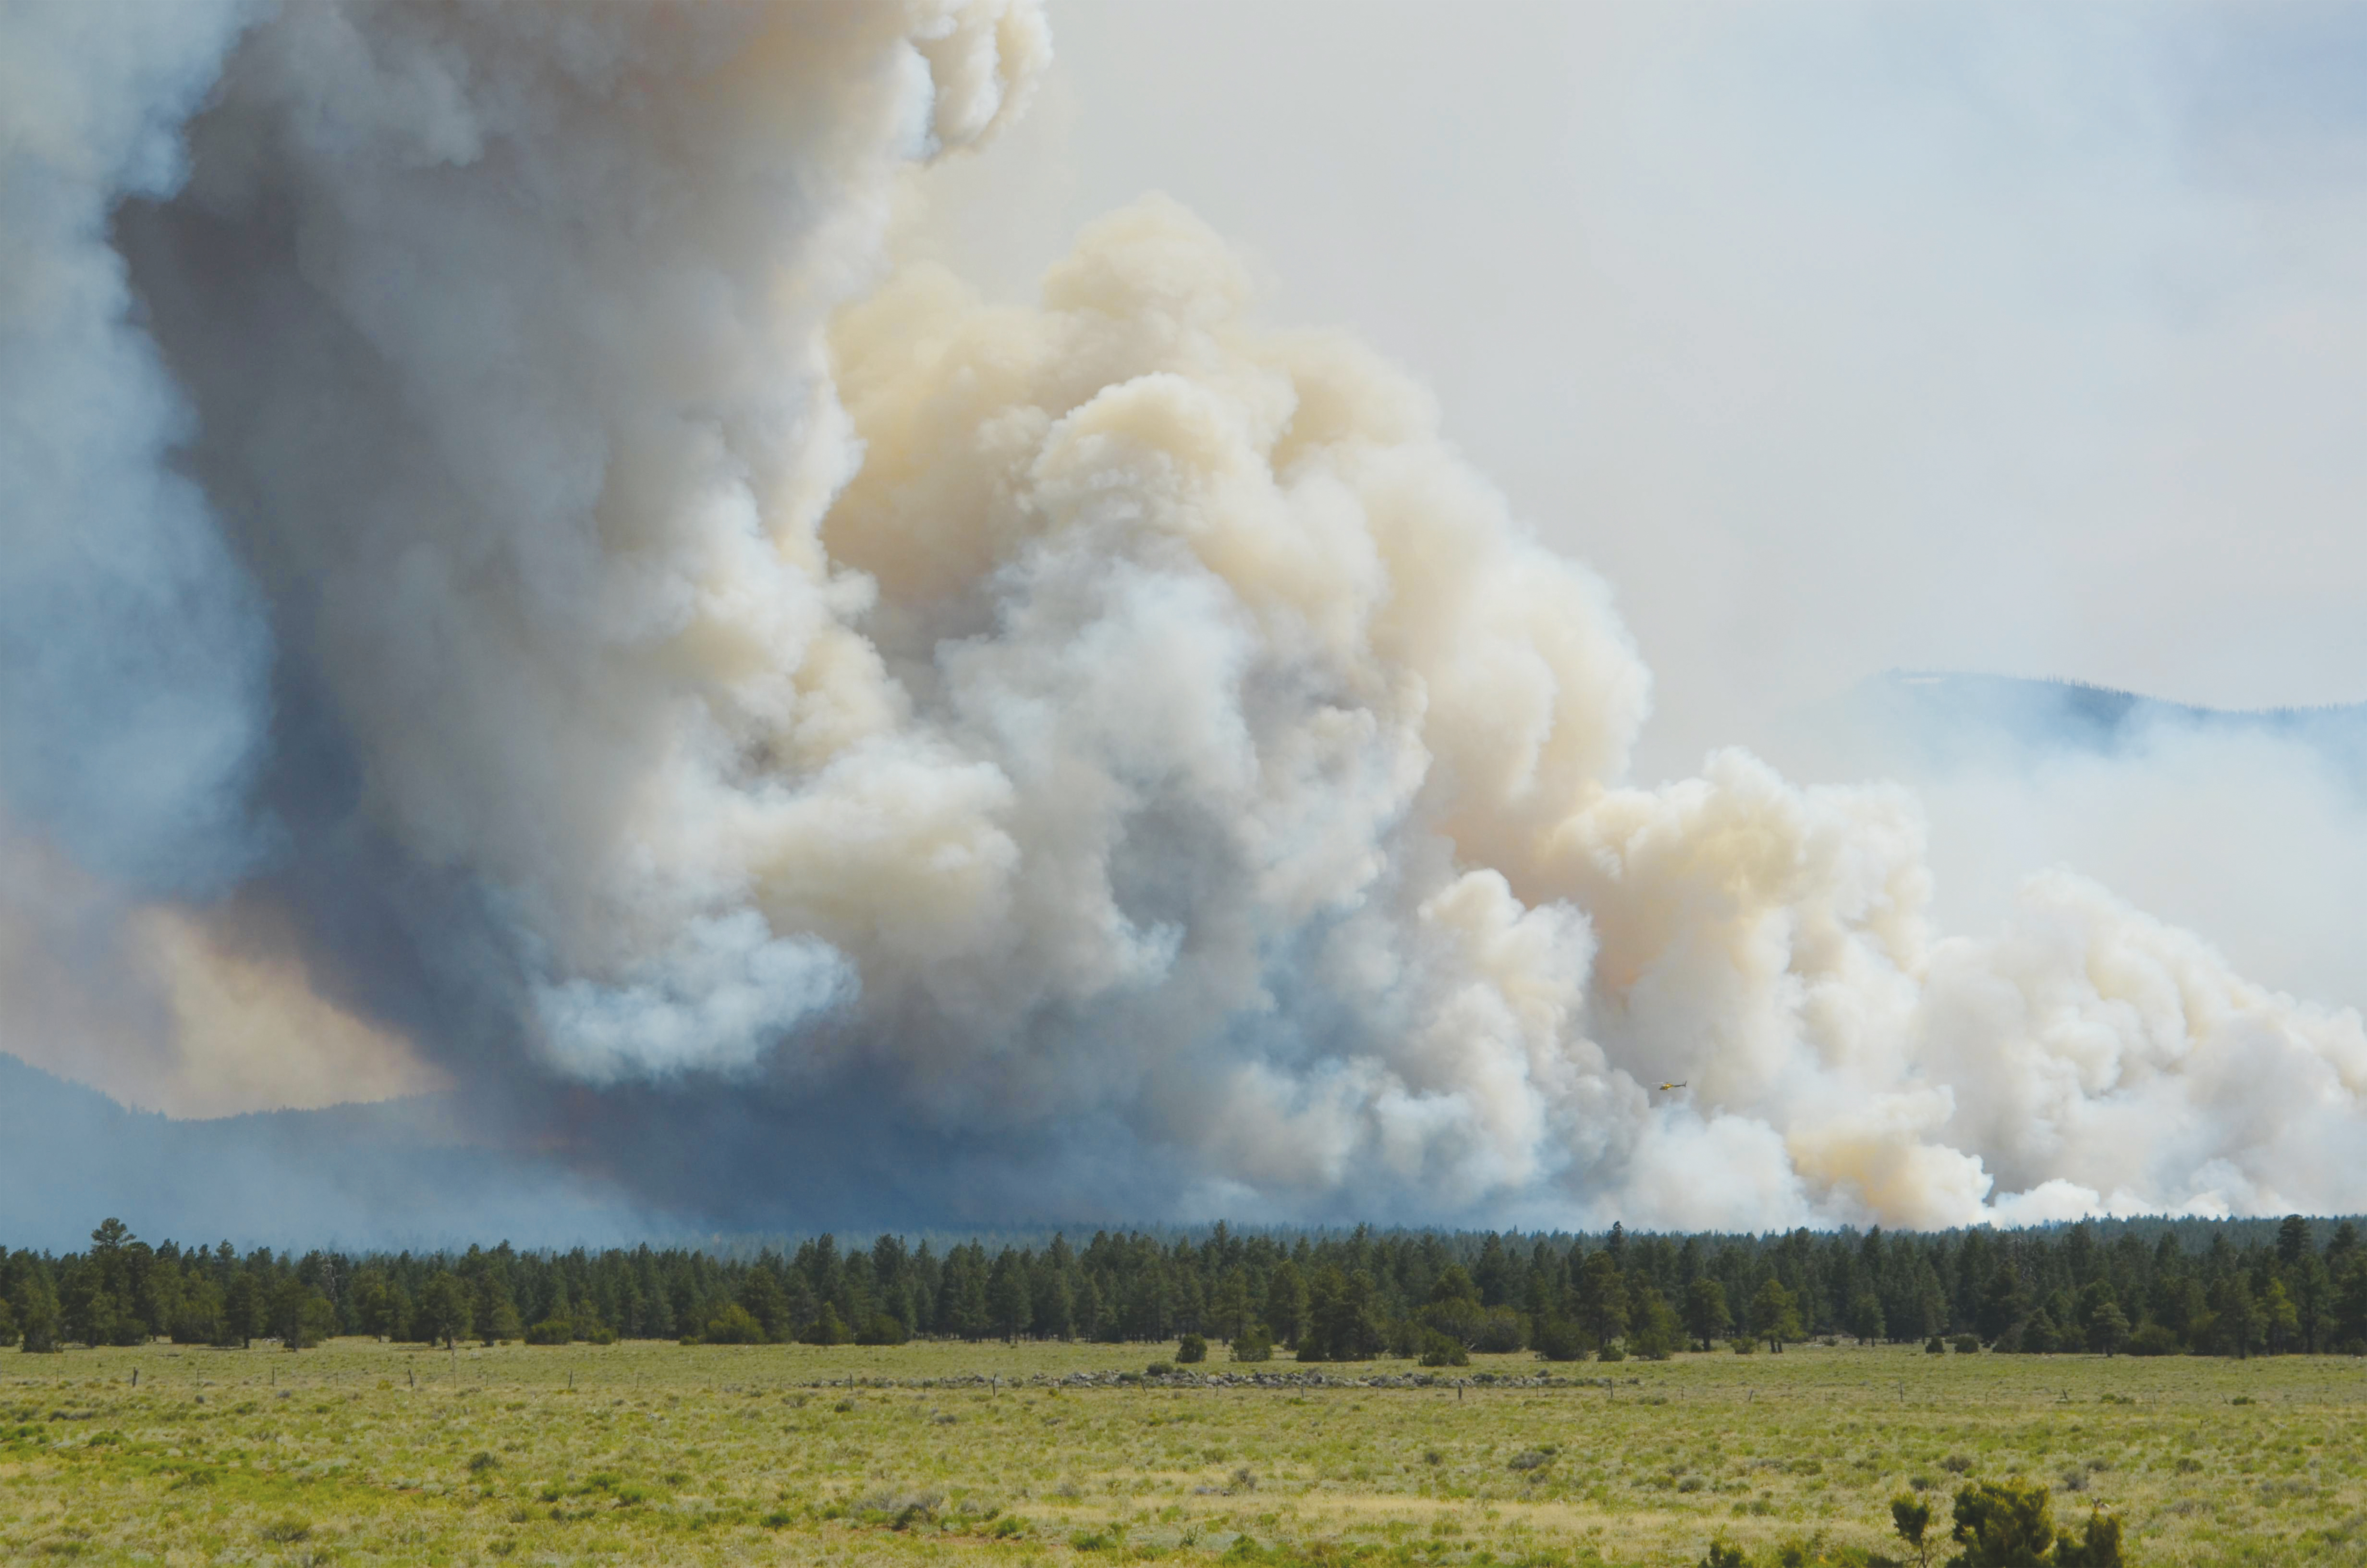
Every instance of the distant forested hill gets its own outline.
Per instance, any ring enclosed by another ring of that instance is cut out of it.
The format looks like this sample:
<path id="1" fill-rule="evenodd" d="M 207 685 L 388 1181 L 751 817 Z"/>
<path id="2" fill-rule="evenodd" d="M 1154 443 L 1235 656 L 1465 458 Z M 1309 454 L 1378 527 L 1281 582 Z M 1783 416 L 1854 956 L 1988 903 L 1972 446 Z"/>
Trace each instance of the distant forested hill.
<path id="1" fill-rule="evenodd" d="M 310 1237 L 361 1243 L 411 1240 L 431 1245 L 491 1233 L 549 1241 L 610 1242 L 649 1233 L 618 1200 L 543 1163 L 470 1144 L 435 1097 L 187 1121 L 126 1108 L 108 1096 L 0 1053 L 0 1239 L 53 1244 L 82 1235 L 99 1215 L 137 1212 L 157 1231 L 187 1236 Z"/>
<path id="2" fill-rule="evenodd" d="M 2219 710 L 2181 704 L 2084 683 L 1942 671 L 1891 671 L 1863 682 L 1837 701 L 1806 716 L 1811 726 L 1854 737 L 1906 759 L 1939 768 L 1976 757 L 2069 751 L 2108 756 L 2133 751 L 2169 731 L 2230 737 L 2266 736 L 2310 746 L 2340 766 L 2367 770 L 2367 703 L 2252 710 Z"/>

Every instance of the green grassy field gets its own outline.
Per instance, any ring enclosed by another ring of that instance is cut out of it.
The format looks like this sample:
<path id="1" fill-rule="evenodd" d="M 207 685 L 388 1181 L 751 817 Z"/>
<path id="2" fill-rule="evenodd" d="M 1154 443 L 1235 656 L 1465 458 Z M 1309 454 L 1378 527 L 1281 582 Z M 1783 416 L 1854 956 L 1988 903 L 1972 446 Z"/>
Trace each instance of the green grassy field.
<path id="1" fill-rule="evenodd" d="M 1548 1367 L 1529 1357 L 1478 1358 L 1456 1386 L 1368 1386 L 1421 1375 L 1401 1360 L 1347 1367 L 1206 1365 L 1209 1376 L 1322 1374 L 1336 1387 L 1059 1383 L 1074 1374 L 1139 1373 L 1156 1350 L 1140 1346 L 921 1344 L 891 1348 L 587 1346 L 439 1351 L 348 1339 L 300 1354 L 170 1347 L 0 1357 L 0 1558 L 161 1562 L 1103 1562 L 1147 1559 L 1443 1562 L 1694 1563 L 1719 1533 L 1769 1562 L 1786 1539 L 1890 1550 L 1886 1501 L 1904 1486 L 1928 1487 L 1941 1519 L 1959 1478 L 2021 1474 L 2050 1483 L 2067 1522 L 2099 1500 L 2122 1515 L 2142 1563 L 2367 1563 L 2367 1371 L 2355 1360 L 1930 1356 L 1914 1347 L 1795 1346 L 1784 1354 Z"/>

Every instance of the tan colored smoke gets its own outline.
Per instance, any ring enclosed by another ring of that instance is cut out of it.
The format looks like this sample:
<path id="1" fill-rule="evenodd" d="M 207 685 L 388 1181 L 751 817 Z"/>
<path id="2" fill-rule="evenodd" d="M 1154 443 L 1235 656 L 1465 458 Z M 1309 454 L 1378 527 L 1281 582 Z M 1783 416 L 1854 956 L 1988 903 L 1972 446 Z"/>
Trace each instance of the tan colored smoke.
<path id="1" fill-rule="evenodd" d="M 440 1034 L 415 1042 L 465 1075 L 479 1041 L 524 1038 L 541 1074 L 599 1086 L 744 1074 L 862 1118 L 887 1096 L 902 1126 L 1002 1129 L 1045 1145 L 1093 1130 L 1185 1174 L 1178 1214 L 1365 1214 L 1752 1227 L 1817 1218 L 1937 1223 L 2111 1208 L 2330 1208 L 2361 1190 L 2361 1024 L 2248 987 L 2204 946 L 2061 875 L 2033 880 L 2006 930 L 1977 940 L 1932 933 L 1918 805 L 1898 790 L 1800 790 L 1738 752 L 1658 790 L 1624 782 L 1649 682 L 1600 581 L 1535 541 L 1446 442 L 1424 392 L 1350 339 L 1256 326 L 1245 274 L 1222 241 L 1170 201 L 1148 199 L 1093 224 L 1026 308 L 989 304 L 940 267 L 877 274 L 897 169 L 986 137 L 1028 92 L 1048 47 L 1034 5 L 529 8 L 358 3 L 289 7 L 242 38 L 191 136 L 187 190 L 125 219 L 126 249 L 202 427 L 194 460 L 264 596 L 294 714 L 273 782 L 293 802 L 291 898 L 369 902 L 434 959 L 402 971 Z M 464 908 L 490 952 L 437 923 Z M 341 973 L 356 994 L 388 994 L 384 975 Z M 301 893 L 316 863 L 352 881 Z"/>
<path id="2" fill-rule="evenodd" d="M 0 1046 L 45 1071 L 90 1083 L 127 1105 L 181 1117 L 216 1116 L 264 1108 L 307 1108 L 435 1092 L 451 1082 L 398 1034 L 355 1015 L 318 993 L 283 930 L 239 931 L 227 912 L 152 904 L 126 911 L 108 887 L 35 838 L 0 821 Z"/>
<path id="3" fill-rule="evenodd" d="M 1157 199 L 1097 223 L 1046 280 L 1040 310 L 989 307 L 940 269 L 916 268 L 843 316 L 832 341 L 866 460 L 823 525 L 832 555 L 879 585 L 871 630 L 890 667 L 912 670 L 1019 788 L 990 818 L 1016 841 L 980 889 L 985 947 L 934 951 L 911 971 L 869 938 L 883 914 L 817 927 L 856 957 L 876 1007 L 902 989 L 993 991 L 986 972 L 1024 976 L 1037 1006 L 1138 983 L 1141 936 L 1110 898 L 1109 857 L 1146 795 L 1177 788 L 1225 824 L 1247 896 L 1189 955 L 1235 981 L 1210 1017 L 1271 1007 L 1255 949 L 1272 932 L 1335 922 L 1320 953 L 1366 1015 L 1356 1050 L 1294 1064 L 1184 1048 L 1195 1090 L 1161 1084 L 1160 1128 L 1202 1150 L 1218 1176 L 1261 1190 L 1328 1188 L 1382 1170 L 1455 1205 L 1489 1200 L 1690 1223 L 1754 1223 L 1804 1213 L 1945 1224 L 2002 1212 L 2330 1203 L 2355 1188 L 2361 1026 L 2243 985 L 2209 949 L 2064 875 L 2033 880 L 2011 930 L 1988 940 L 1934 939 L 1916 803 L 1897 790 L 1799 791 L 1739 753 L 1713 758 L 1704 778 L 1650 792 L 1618 787 L 1647 684 L 1597 583 L 1535 545 L 1441 440 L 1421 392 L 1349 342 L 1248 326 L 1244 277 L 1215 236 Z M 2239 1119 L 2223 1103 L 2263 1052 L 2281 1065 Z M 1647 1091 L 1663 1078 L 1690 1084 L 1675 1101 Z"/>

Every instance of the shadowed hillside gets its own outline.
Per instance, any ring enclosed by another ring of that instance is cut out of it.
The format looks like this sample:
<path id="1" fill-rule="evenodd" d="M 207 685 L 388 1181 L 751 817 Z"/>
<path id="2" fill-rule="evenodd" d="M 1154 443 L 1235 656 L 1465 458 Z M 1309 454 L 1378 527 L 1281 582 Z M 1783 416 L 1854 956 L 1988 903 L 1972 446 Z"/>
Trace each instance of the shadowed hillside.
<path id="1" fill-rule="evenodd" d="M 0 1053 L 0 1234 L 10 1245 L 77 1244 L 97 1216 L 139 1212 L 153 1234 L 214 1238 L 226 1233 L 243 1242 L 334 1237 L 349 1244 L 429 1244 L 505 1235 L 556 1244 L 616 1240 L 650 1232 L 618 1199 L 543 1162 L 469 1144 L 443 1101 L 431 1097 L 187 1121 L 126 1108 L 105 1096 Z"/>

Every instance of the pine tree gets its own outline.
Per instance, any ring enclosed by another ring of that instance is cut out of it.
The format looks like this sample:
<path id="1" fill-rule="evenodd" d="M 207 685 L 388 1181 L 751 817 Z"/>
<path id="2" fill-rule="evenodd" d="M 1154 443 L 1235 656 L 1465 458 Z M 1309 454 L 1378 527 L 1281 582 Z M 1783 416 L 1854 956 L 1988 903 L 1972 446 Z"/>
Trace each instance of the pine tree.
<path id="1" fill-rule="evenodd" d="M 225 1293 L 220 1345 L 250 1347 L 254 1338 L 264 1332 L 266 1303 L 255 1270 L 247 1269 L 236 1273 Z"/>
<path id="2" fill-rule="evenodd" d="M 1031 1312 L 1033 1332 L 1040 1337 L 1063 1340 L 1073 1338 L 1075 1331 L 1074 1301 L 1066 1268 L 1049 1251 L 1037 1260 L 1031 1271 Z"/>
<path id="3" fill-rule="evenodd" d="M 1309 1306 L 1308 1290 L 1295 1262 L 1286 1258 L 1275 1267 L 1269 1278 L 1264 1308 L 1264 1324 L 1273 1342 L 1296 1349 L 1306 1328 Z"/>
<path id="4" fill-rule="evenodd" d="M 23 1352 L 40 1354 L 62 1351 L 60 1313 L 57 1300 L 45 1270 L 37 1267 L 21 1274 L 16 1294 L 15 1312 L 20 1348 Z"/>
<path id="5" fill-rule="evenodd" d="M 1731 1333 L 1733 1324 L 1723 1284 L 1714 1278 L 1704 1277 L 1695 1279 L 1687 1289 L 1685 1315 L 1686 1326 L 1701 1351 L 1711 1350 L 1714 1341 Z"/>
<path id="6" fill-rule="evenodd" d="M 2282 1354 L 2293 1346 L 2301 1329 L 2299 1313 L 2282 1280 L 2271 1277 L 2258 1298 L 2262 1334 L 2270 1354 Z"/>
<path id="7" fill-rule="evenodd" d="M 420 1293 L 413 1315 L 413 1330 L 426 1343 L 455 1346 L 459 1338 L 470 1333 L 471 1316 L 470 1291 L 460 1279 L 448 1269 L 439 1269 L 429 1278 Z"/>
<path id="8" fill-rule="evenodd" d="M 993 1329 L 993 1312 L 989 1289 L 991 1275 L 984 1263 L 982 1250 L 974 1246 L 970 1265 L 964 1272 L 957 1305 L 958 1332 L 967 1339 L 976 1341 L 987 1337 Z"/>
<path id="9" fill-rule="evenodd" d="M 987 1312 L 991 1330 L 1008 1343 L 1014 1343 L 1032 1324 L 1032 1303 L 1025 1263 L 1013 1249 L 1005 1248 L 995 1259 L 987 1284 Z"/>
<path id="10" fill-rule="evenodd" d="M 766 1340 L 780 1340 L 788 1337 L 791 1330 L 788 1298 L 775 1269 L 762 1260 L 749 1270 L 739 1290 L 737 1301 L 759 1325 Z"/>
<path id="11" fill-rule="evenodd" d="M 1852 1298 L 1848 1325 L 1850 1333 L 1863 1344 L 1867 1344 L 1884 1336 L 1886 1323 L 1880 1299 L 1872 1289 L 1861 1289 Z"/>
<path id="12" fill-rule="evenodd" d="M 807 1336 L 810 1343 L 821 1346 L 840 1346 L 851 1343 L 854 1336 L 852 1331 L 840 1316 L 834 1304 L 826 1301 Z"/>
<path id="13" fill-rule="evenodd" d="M 2107 1294 L 2090 1314 L 2087 1328 L 2089 1348 L 2110 1357 L 2117 1353 L 2129 1338 L 2130 1327 L 2126 1316 L 2116 1301 Z"/>
<path id="14" fill-rule="evenodd" d="M 1614 1255 L 1608 1249 L 1588 1256 L 1579 1271 L 1575 1285 L 1577 1320 L 1599 1346 L 1608 1346 L 1625 1332 L 1630 1312 L 1626 1286 Z"/>
<path id="15" fill-rule="evenodd" d="M 1634 1280 L 1629 1287 L 1631 1321 L 1625 1339 L 1628 1350 L 1646 1360 L 1668 1360 L 1677 1345 L 1681 1327 L 1676 1314 L 1649 1280 Z"/>
<path id="16" fill-rule="evenodd" d="M 524 1334 L 524 1325 L 506 1281 L 496 1278 L 481 1294 L 481 1314 L 476 1320 L 483 1343 L 489 1346 L 522 1340 Z"/>
<path id="17" fill-rule="evenodd" d="M 1375 1288 L 1371 1276 L 1362 1271 L 1350 1275 L 1335 1265 L 1319 1269 L 1308 1290 L 1308 1325 L 1298 1348 L 1298 1359 L 1343 1361 L 1370 1359 L 1381 1350 L 1384 1336 L 1373 1310 Z"/>
<path id="18" fill-rule="evenodd" d="M 1781 1353 L 1784 1342 L 1805 1338 L 1805 1331 L 1795 1297 L 1779 1279 L 1772 1276 L 1764 1281 L 1752 1300 L 1750 1323 L 1754 1336 L 1765 1340 L 1772 1352 Z"/>

